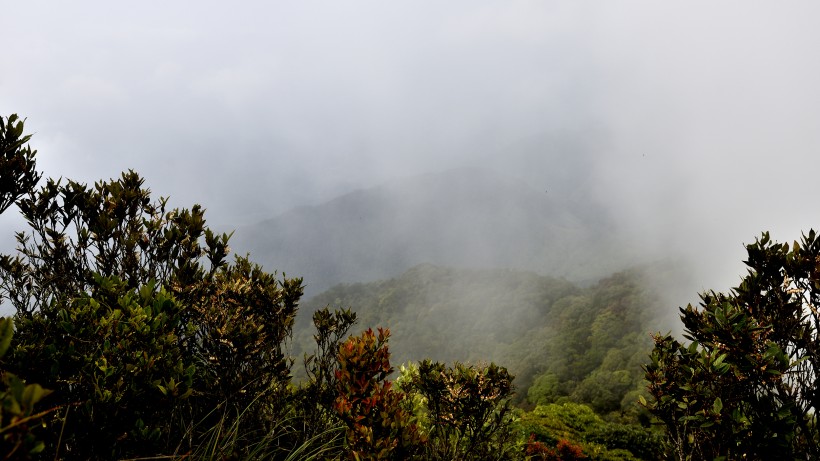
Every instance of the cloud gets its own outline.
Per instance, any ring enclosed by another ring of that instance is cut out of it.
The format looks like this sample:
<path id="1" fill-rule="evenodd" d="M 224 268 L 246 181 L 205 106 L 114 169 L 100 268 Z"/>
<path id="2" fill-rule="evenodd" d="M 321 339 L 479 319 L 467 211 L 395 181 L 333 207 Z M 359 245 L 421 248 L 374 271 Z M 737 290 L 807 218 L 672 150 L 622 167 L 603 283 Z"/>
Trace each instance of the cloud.
<path id="1" fill-rule="evenodd" d="M 5 7 L 0 26 L 15 42 L 5 50 L 8 65 L 0 75 L 0 109 L 26 115 L 46 174 L 94 181 L 133 167 L 145 175 L 157 195 L 171 195 L 173 205 L 205 204 L 213 221 L 230 227 L 270 217 L 299 204 L 316 203 L 342 192 L 416 174 L 471 165 L 503 170 L 567 198 L 585 196 L 606 210 L 647 252 L 686 254 L 702 263 L 702 285 L 730 285 L 740 271 L 741 243 L 770 228 L 776 238 L 790 239 L 818 222 L 812 215 L 820 141 L 820 65 L 814 57 L 820 33 L 814 23 L 820 6 L 811 2 L 689 2 L 678 4 L 638 1 L 384 2 L 247 2 L 229 8 L 221 2 L 146 2 L 125 6 L 96 1 L 70 5 L 21 2 Z"/>

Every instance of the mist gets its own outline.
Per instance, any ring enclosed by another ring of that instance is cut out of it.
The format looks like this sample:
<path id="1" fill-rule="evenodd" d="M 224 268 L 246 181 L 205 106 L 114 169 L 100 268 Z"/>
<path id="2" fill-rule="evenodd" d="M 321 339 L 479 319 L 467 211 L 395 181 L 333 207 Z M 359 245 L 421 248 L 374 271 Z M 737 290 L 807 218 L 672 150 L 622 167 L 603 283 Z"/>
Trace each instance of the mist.
<path id="1" fill-rule="evenodd" d="M 0 25 L 7 38 L 0 81 L 0 111 L 23 116 L 44 175 L 90 182 L 110 178 L 129 168 L 142 173 L 155 195 L 170 196 L 172 206 L 205 205 L 210 224 L 225 231 L 270 219 L 296 207 L 318 205 L 346 193 L 388 184 L 415 176 L 467 167 L 498 171 L 548 195 L 552 201 L 586 205 L 605 216 L 627 251 L 640 254 L 640 260 L 675 260 L 688 269 L 687 291 L 730 288 L 743 272 L 744 245 L 767 229 L 776 240 L 790 241 L 818 223 L 813 211 L 820 142 L 820 64 L 815 57 L 820 35 L 815 22 L 820 5 L 810 2 L 691 2 L 676 4 L 643 1 L 585 2 L 351 2 L 245 3 L 232 9 L 216 2 L 162 4 L 151 1 L 125 6 L 96 1 L 65 5 L 34 1 L 5 5 Z M 11 209 L 2 219 L 3 249 L 13 248 L 13 231 L 23 228 Z"/>

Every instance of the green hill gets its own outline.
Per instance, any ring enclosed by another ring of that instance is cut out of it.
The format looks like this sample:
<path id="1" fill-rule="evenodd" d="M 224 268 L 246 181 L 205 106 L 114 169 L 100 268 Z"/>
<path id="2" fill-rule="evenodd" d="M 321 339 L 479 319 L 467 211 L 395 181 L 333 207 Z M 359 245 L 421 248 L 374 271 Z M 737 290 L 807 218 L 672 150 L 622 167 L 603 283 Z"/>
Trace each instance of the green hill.
<path id="1" fill-rule="evenodd" d="M 564 280 L 540 275 L 533 272 L 508 270 L 467 270 L 420 264 L 394 279 L 366 283 L 339 285 L 306 301 L 295 330 L 295 349 L 308 350 L 311 341 L 308 320 L 312 312 L 326 306 L 352 308 L 359 316 L 358 328 L 389 327 L 392 334 L 390 345 L 394 364 L 430 358 L 438 361 L 496 362 L 508 367 L 515 376 L 519 402 L 527 398 L 531 404 L 570 401 L 587 403 L 600 413 L 632 411 L 638 389 L 643 387 L 640 365 L 645 361 L 651 347 L 649 332 L 658 328 L 658 319 L 663 303 L 646 271 L 636 269 L 614 274 L 588 287 L 582 287 Z"/>

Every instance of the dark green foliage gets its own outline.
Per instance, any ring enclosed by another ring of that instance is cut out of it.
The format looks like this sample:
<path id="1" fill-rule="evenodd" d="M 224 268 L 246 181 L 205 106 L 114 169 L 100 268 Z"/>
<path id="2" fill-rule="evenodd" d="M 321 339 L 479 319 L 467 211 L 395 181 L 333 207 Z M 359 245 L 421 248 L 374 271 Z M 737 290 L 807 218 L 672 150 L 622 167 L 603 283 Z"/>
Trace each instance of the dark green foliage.
<path id="1" fill-rule="evenodd" d="M 423 459 L 436 460 L 471 460 L 504 459 L 513 456 L 515 437 L 511 428 L 512 419 L 510 401 L 513 390 L 512 377 L 505 368 L 492 364 L 485 366 L 474 366 L 456 363 L 451 369 L 440 363 L 424 360 L 402 382 L 402 389 L 411 394 L 421 396 L 424 406 L 426 435 L 429 441 L 424 448 Z"/>
<path id="2" fill-rule="evenodd" d="M 51 456 L 56 456 L 54 443 L 62 434 L 64 451 L 58 454 L 67 458 L 103 459 L 137 453 L 159 453 L 170 441 L 180 439 L 184 429 L 173 425 L 184 412 L 182 407 L 193 390 L 192 383 L 196 368 L 194 357 L 186 357 L 178 339 L 185 329 L 177 302 L 164 290 L 157 292 L 149 284 L 138 291 L 125 288 L 124 283 L 114 278 L 100 278 L 92 291 L 72 300 L 69 305 L 53 305 L 53 315 L 20 316 L 18 330 L 25 333 L 25 340 L 19 342 L 9 361 L 28 378 L 43 383 L 54 391 L 49 402 L 64 410 L 55 414 L 46 429 Z"/>
<path id="3" fill-rule="evenodd" d="M 149 190 L 143 187 L 144 180 L 135 172 L 131 171 L 110 182 L 98 182 L 92 187 L 72 181 L 65 184 L 50 179 L 45 186 L 18 202 L 21 212 L 29 225 L 30 233 L 17 233 L 18 255 L 0 257 L 0 273 L 3 277 L 2 285 L 18 315 L 30 316 L 35 312 L 49 309 L 49 305 L 56 301 L 65 302 L 93 286 L 96 273 L 105 277 L 113 276 L 125 282 L 128 288 L 137 288 L 155 280 L 177 295 L 222 265 L 228 253 L 227 244 L 228 236 L 215 234 L 205 227 L 204 211 L 197 205 L 190 210 L 180 209 L 166 210 L 167 199 L 151 202 Z M 204 267 L 200 260 L 208 260 L 210 264 Z"/>
<path id="4" fill-rule="evenodd" d="M 663 458 L 662 447 L 662 438 L 660 434 L 642 427 L 634 425 L 622 424 L 604 423 L 593 428 L 585 434 L 584 439 L 587 442 L 601 445 L 612 451 L 623 450 L 627 451 L 636 458 L 647 460 L 659 460 Z"/>
<path id="5" fill-rule="evenodd" d="M 43 450 L 46 444 L 35 435 L 41 422 L 53 409 L 42 411 L 34 408 L 43 398 L 49 395 L 52 391 L 42 388 L 39 384 L 25 381 L 9 371 L 4 358 L 9 350 L 14 332 L 13 320 L 9 318 L 0 318 L 0 454 L 5 459 L 25 459 Z M 32 190 L 41 177 L 35 170 L 35 151 L 25 144 L 30 140 L 31 135 L 24 135 L 24 122 L 19 119 L 15 113 L 5 119 L 0 116 L 0 215 L 20 197 Z M 2 302 L 2 291 L 0 291 L 0 305 Z"/>
<path id="6" fill-rule="evenodd" d="M 35 158 L 36 150 L 32 150 L 27 144 L 32 135 L 24 135 L 24 123 L 15 113 L 5 118 L 0 115 L 0 215 L 20 197 L 34 188 L 42 175 L 35 170 L 36 162 Z"/>
<path id="7" fill-rule="evenodd" d="M 228 235 L 216 235 L 206 227 L 202 208 L 167 210 L 165 198 L 153 203 L 138 174 L 129 171 L 116 181 L 98 183 L 92 188 L 69 180 L 66 185 L 50 180 L 43 188 L 18 202 L 31 232 L 18 234 L 18 255 L 0 257 L 3 290 L 17 311 L 18 331 L 14 341 L 19 345 L 7 364 L 10 371 L 55 390 L 54 399 L 69 408 L 67 418 L 50 426 L 50 449 L 68 458 L 85 459 L 170 453 L 198 443 L 198 431 L 224 420 L 235 421 L 244 413 L 255 417 L 243 417 L 241 431 L 263 433 L 276 415 L 285 410 L 282 404 L 290 377 L 290 361 L 284 351 L 284 341 L 289 338 L 302 289 L 300 279 L 278 279 L 243 257 L 230 264 L 226 263 Z M 101 437 L 100 431 L 108 431 L 102 442 L 89 442 Z M 58 448 L 59 430 L 67 433 Z"/>
<path id="8" fill-rule="evenodd" d="M 773 243 L 766 232 L 753 244 L 747 246 L 749 271 L 739 286 L 728 294 L 704 293 L 699 309 L 690 305 L 680 311 L 689 345 L 681 344 L 669 335 L 657 335 L 651 363 L 646 366 L 646 375 L 653 399 L 648 406 L 654 415 L 663 422 L 669 432 L 669 453 L 679 459 L 814 459 L 820 457 L 820 436 L 817 429 L 816 412 L 820 404 L 817 390 L 820 386 L 820 343 L 818 339 L 820 319 L 816 306 L 820 305 L 820 240 L 813 230 L 792 245 Z"/>
<path id="9" fill-rule="evenodd" d="M 186 338 L 185 347 L 188 354 L 199 361 L 198 372 L 194 380 L 195 392 L 194 401 L 198 408 L 220 408 L 230 413 L 248 412 L 261 415 L 257 427 L 244 429 L 264 430 L 264 420 L 275 416 L 264 412 L 271 411 L 273 402 L 281 403 L 285 396 L 290 378 L 291 359 L 285 353 L 285 342 L 289 340 L 301 290 L 301 279 L 284 278 L 281 282 L 244 257 L 237 257 L 234 264 L 221 266 L 190 285 L 178 288 L 179 296 L 186 301 L 189 326 L 194 333 Z"/>
<path id="10" fill-rule="evenodd" d="M 13 323 L 11 318 L 0 318 L 0 454 L 4 460 L 22 460 L 43 451 L 45 443 L 37 437 L 37 428 L 53 409 L 37 412 L 34 407 L 41 400 L 52 392 L 44 389 L 38 384 L 27 384 L 14 374 L 4 371 L 3 359 L 9 349 L 13 334 Z"/>
<path id="11" fill-rule="evenodd" d="M 640 413 L 635 392 L 644 387 L 641 365 L 650 346 L 649 336 L 645 332 L 661 302 L 658 294 L 649 289 L 651 279 L 640 271 L 626 271 L 602 280 L 582 294 L 563 298 L 555 304 L 550 314 L 551 325 L 555 325 L 556 333 L 546 345 L 544 369 L 528 392 L 528 401 L 534 404 L 570 401 L 589 404 L 597 413 L 627 416 L 634 420 Z"/>

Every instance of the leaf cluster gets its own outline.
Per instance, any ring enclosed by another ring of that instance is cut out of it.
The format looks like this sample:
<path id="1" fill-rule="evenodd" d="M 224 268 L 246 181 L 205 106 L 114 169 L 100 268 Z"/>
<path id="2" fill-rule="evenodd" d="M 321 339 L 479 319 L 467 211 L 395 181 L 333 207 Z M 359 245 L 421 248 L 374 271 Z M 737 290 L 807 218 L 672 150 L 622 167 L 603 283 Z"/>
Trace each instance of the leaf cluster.
<path id="1" fill-rule="evenodd" d="M 0 116 L 0 173 L 0 214 L 7 209 L 19 198 L 33 189 L 41 177 L 40 173 L 36 171 L 36 150 L 32 150 L 28 143 L 32 135 L 24 135 L 24 120 L 20 120 L 16 113 L 6 117 Z"/>

